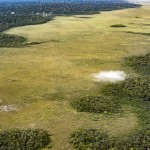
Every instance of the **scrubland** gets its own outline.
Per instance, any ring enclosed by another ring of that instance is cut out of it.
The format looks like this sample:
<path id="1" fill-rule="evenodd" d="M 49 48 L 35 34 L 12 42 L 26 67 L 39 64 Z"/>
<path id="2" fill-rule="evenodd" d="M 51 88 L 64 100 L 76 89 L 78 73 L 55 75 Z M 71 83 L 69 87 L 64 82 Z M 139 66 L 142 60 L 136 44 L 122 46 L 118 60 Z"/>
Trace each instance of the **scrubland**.
<path id="1" fill-rule="evenodd" d="M 92 74 L 102 71 L 113 70 L 124 70 L 129 77 L 132 72 L 130 69 L 124 67 L 122 64 L 125 57 L 144 55 L 150 51 L 150 37 L 148 34 L 150 31 L 150 9 L 148 6 L 144 6 L 140 8 L 113 11 L 107 12 L 102 12 L 98 14 L 86 16 L 82 15 L 70 16 L 59 16 L 54 18 L 54 20 L 44 24 L 19 27 L 9 29 L 4 33 L 18 35 L 27 38 L 27 43 L 36 42 L 40 42 L 40 44 L 35 44 L 19 47 L 0 48 L 0 105 L 13 105 L 17 106 L 17 110 L 8 112 L 0 111 L 1 120 L 0 123 L 0 130 L 15 128 L 41 128 L 46 130 L 52 134 L 52 149 L 57 150 L 68 149 L 72 149 L 68 139 L 69 135 L 74 131 L 80 128 L 94 128 L 108 131 L 110 135 L 118 137 L 128 136 L 129 135 L 142 126 L 139 118 L 135 111 L 133 106 L 124 105 L 121 113 L 117 113 L 109 115 L 105 114 L 83 112 L 79 112 L 71 107 L 70 102 L 80 97 L 89 95 L 100 95 L 100 89 L 108 83 L 96 82 L 93 78 Z M 115 24 L 124 24 L 126 27 L 111 28 Z"/>

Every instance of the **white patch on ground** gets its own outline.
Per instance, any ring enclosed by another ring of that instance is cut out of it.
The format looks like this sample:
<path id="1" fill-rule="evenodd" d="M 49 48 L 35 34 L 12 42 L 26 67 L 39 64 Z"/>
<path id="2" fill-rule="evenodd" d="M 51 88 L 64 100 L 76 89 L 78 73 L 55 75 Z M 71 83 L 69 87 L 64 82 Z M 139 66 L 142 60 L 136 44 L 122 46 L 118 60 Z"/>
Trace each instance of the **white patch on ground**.
<path id="1" fill-rule="evenodd" d="M 0 111 L 8 112 L 11 111 L 16 111 L 17 110 L 17 106 L 15 105 L 3 105 L 1 106 L 0 107 Z"/>
<path id="2" fill-rule="evenodd" d="M 105 82 L 115 82 L 122 81 L 126 79 L 126 74 L 122 71 L 101 71 L 101 72 L 94 74 L 93 75 L 95 79 L 97 82 L 102 82 L 100 81 Z"/>

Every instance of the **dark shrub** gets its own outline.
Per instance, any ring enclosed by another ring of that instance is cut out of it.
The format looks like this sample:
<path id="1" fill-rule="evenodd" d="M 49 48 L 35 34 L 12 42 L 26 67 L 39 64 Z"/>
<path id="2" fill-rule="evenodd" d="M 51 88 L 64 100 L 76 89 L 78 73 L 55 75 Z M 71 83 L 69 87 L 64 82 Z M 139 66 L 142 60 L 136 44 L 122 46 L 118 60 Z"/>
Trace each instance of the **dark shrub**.
<path id="1" fill-rule="evenodd" d="M 125 143 L 125 146 L 127 150 L 133 148 L 135 150 L 149 150 L 150 148 L 150 128 L 145 128 L 147 129 L 144 129 L 134 134 L 134 135 L 130 137 L 125 141 L 121 143 Z M 118 149 L 123 147 L 120 147 L 120 145 L 122 144 L 118 145 Z"/>
<path id="2" fill-rule="evenodd" d="M 4 131 L 0 132 L 0 150 L 37 150 L 42 148 L 49 144 L 51 141 L 49 136 L 47 132 L 43 130 L 39 129 L 34 129 L 22 130 L 14 129 L 16 130 Z"/>
<path id="3" fill-rule="evenodd" d="M 109 137 L 107 133 L 94 129 L 84 129 L 77 131 L 71 134 L 70 139 L 70 143 L 73 144 L 74 148 L 78 150 L 149 150 L 150 148 L 150 131 L 147 127 L 147 129 L 143 129 L 143 130 L 138 132 L 131 136 L 126 139 L 121 139 L 113 137 Z"/>
<path id="4" fill-rule="evenodd" d="M 110 148 L 111 146 L 110 147 L 111 142 L 109 142 L 109 138 L 107 134 L 105 132 L 101 132 L 95 129 L 82 129 L 82 130 L 74 132 L 75 133 L 71 134 L 70 141 L 70 143 L 72 143 L 75 149 L 80 150 L 106 150 Z"/>
<path id="5" fill-rule="evenodd" d="M 136 77 L 138 78 L 134 78 L 128 79 L 120 83 L 110 84 L 106 86 L 102 89 L 102 93 L 105 95 L 109 96 L 113 96 L 119 98 L 119 99 L 122 98 L 133 98 L 131 99 L 135 98 L 147 100 L 149 101 L 150 96 L 149 87 L 149 77 Z"/>
<path id="6" fill-rule="evenodd" d="M 88 97 L 84 97 L 76 100 L 72 102 L 72 106 L 79 111 L 84 112 L 92 112 L 96 113 L 109 112 L 115 112 L 118 107 L 118 106 L 117 102 L 116 102 L 109 97 L 103 96 L 86 96 Z"/>
<path id="7" fill-rule="evenodd" d="M 116 150 L 121 150 L 119 149 L 128 150 L 149 150 L 150 148 L 150 129 L 148 128 L 146 128 L 136 133 L 124 140 L 118 140 L 115 144 Z"/>
<path id="8" fill-rule="evenodd" d="M 150 73 L 150 53 L 149 53 L 144 56 L 136 56 L 125 58 L 125 63 L 124 61 L 125 66 L 130 67 L 138 73 L 142 74 L 143 75 L 149 75 Z"/>
<path id="9" fill-rule="evenodd" d="M 18 46 L 25 42 L 26 40 L 27 39 L 21 36 L 12 35 L 6 34 L 2 34 L 1 32 L 0 37 L 0 47 L 13 47 Z"/>
<path id="10" fill-rule="evenodd" d="M 110 26 L 111 27 L 117 27 L 115 28 L 120 27 L 126 27 L 126 25 L 120 24 L 115 24 Z"/>

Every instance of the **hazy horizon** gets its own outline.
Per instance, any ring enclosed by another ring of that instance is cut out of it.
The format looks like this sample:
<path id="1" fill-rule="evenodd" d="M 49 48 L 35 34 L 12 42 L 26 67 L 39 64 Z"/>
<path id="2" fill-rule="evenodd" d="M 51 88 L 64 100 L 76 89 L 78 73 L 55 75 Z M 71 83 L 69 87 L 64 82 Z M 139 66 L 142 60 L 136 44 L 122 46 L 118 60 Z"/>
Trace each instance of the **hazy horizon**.
<path id="1" fill-rule="evenodd" d="M 0 2 L 9 2 L 13 3 L 18 2 L 54 2 L 52 3 L 56 2 L 58 3 L 67 2 L 65 3 L 70 2 L 106 2 L 104 1 L 109 2 L 122 2 L 137 3 L 150 3 L 150 0 L 0 0 Z"/>
<path id="2" fill-rule="evenodd" d="M 107 2 L 109 1 L 112 2 L 110 1 L 115 2 L 120 2 L 118 1 L 123 2 L 128 2 L 128 0 L 0 0 L 0 2 L 89 2 L 87 1 L 95 2 L 99 2 L 97 1 L 102 2 L 108 1 Z"/>

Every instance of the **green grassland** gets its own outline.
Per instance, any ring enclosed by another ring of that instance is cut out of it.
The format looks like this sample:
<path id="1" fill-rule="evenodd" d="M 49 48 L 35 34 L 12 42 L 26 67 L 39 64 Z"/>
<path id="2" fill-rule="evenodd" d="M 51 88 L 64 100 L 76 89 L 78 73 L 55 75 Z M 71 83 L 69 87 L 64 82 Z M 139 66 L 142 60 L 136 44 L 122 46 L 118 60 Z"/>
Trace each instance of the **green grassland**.
<path id="1" fill-rule="evenodd" d="M 100 14 L 96 14 L 87 19 L 88 16 L 60 16 L 49 22 L 44 24 L 27 26 L 12 28 L 3 33 L 12 34 L 25 37 L 27 46 L 16 48 L 6 47 L 0 48 L 0 97 L 1 101 L 0 105 L 18 105 L 18 111 L 8 112 L 0 111 L 1 120 L 0 123 L 0 130 L 16 128 L 41 128 L 46 130 L 52 134 L 52 149 L 57 150 L 67 150 L 72 149 L 68 139 L 69 135 L 74 131 L 80 128 L 89 128 L 102 129 L 108 131 L 110 135 L 119 137 L 126 136 L 134 132 L 137 128 L 141 128 L 140 120 L 134 110 L 134 106 L 123 105 L 122 109 L 122 113 L 115 113 L 110 116 L 103 114 L 82 112 L 78 112 L 69 105 L 71 101 L 80 97 L 90 95 L 99 95 L 101 87 L 105 86 L 105 83 L 96 83 L 91 75 L 100 71 L 109 70 L 125 70 L 129 75 L 132 71 L 130 69 L 124 68 L 122 64 L 125 57 L 147 54 L 150 50 L 150 37 L 145 34 L 150 32 L 150 26 L 146 26 L 143 24 L 150 24 L 150 9 L 147 5 L 140 8 L 129 9 L 107 12 L 103 12 Z M 123 28 L 112 28 L 110 26 L 115 24 L 122 24 L 127 26 Z M 145 33 L 143 34 L 134 34 L 131 32 L 138 33 Z"/>

